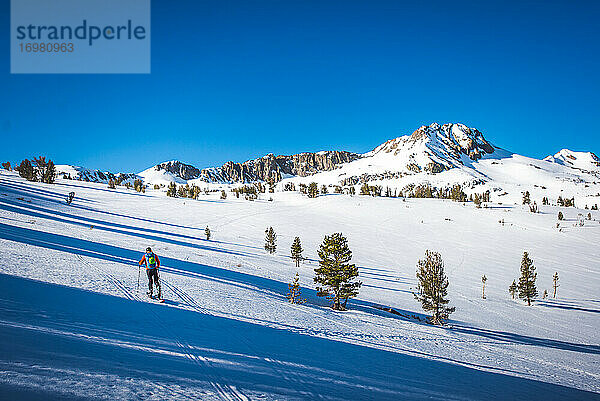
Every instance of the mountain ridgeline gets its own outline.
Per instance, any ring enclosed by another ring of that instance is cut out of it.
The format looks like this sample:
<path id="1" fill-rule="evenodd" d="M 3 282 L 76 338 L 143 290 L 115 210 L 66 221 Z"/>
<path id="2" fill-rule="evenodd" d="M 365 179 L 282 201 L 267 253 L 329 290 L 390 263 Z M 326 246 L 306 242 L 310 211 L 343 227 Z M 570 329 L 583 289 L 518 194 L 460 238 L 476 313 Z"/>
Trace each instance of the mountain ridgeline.
<path id="1" fill-rule="evenodd" d="M 287 176 L 297 176 L 304 177 L 325 171 L 330 171 L 342 164 L 358 159 L 360 155 L 344 151 L 325 151 L 316 153 L 302 153 L 288 156 L 284 155 L 277 156 L 270 154 L 260 158 L 240 163 L 229 161 L 222 166 L 214 168 L 198 169 L 193 166 L 177 161 L 172 161 L 159 164 L 154 167 L 154 171 L 165 171 L 184 180 L 198 179 L 211 183 L 247 183 L 272 180 L 277 183 Z"/>
<path id="2" fill-rule="evenodd" d="M 351 192 L 366 184 L 388 189 L 394 193 L 411 193 L 422 187 L 445 190 L 458 183 L 472 193 L 490 191 L 498 201 L 508 192 L 512 194 L 513 201 L 519 197 L 523 187 L 532 186 L 539 189 L 541 196 L 555 197 L 562 191 L 581 193 L 590 203 L 600 189 L 600 159 L 592 152 L 576 152 L 565 149 L 542 160 L 514 154 L 489 142 L 480 130 L 458 123 L 423 125 L 412 133 L 389 140 L 370 151 L 362 154 L 339 150 L 300 153 L 291 155 L 268 155 L 243 162 L 229 161 L 221 166 L 201 169 L 177 160 L 160 163 L 137 174 L 114 174 L 65 165 L 56 166 L 60 177 L 99 182 L 104 182 L 113 176 L 130 184 L 137 180 L 153 188 L 165 188 L 172 183 L 179 185 L 192 184 L 206 188 L 213 185 L 220 189 L 225 186 L 262 182 L 280 183 L 277 187 L 281 190 L 285 187 L 292 188 L 316 182 L 320 187 L 326 186 L 338 191 L 342 188 Z"/>

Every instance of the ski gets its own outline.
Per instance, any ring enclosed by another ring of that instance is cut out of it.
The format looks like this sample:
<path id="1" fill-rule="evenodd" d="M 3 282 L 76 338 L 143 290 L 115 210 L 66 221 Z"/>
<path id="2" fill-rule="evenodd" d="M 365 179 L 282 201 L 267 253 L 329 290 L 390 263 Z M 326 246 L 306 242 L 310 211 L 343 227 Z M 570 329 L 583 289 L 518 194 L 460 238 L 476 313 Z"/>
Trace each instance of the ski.
<path id="1" fill-rule="evenodd" d="M 163 303 L 166 301 L 162 298 L 159 298 L 152 295 L 147 294 L 148 299 L 155 301 L 159 303 Z"/>

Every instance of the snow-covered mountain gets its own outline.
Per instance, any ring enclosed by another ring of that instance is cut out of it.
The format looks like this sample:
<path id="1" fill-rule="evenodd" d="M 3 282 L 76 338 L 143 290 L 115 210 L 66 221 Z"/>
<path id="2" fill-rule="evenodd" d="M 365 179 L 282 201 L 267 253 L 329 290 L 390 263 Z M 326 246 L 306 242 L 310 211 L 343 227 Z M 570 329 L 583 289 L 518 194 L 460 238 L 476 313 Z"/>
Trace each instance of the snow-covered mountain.
<path id="1" fill-rule="evenodd" d="M 340 150 L 301 153 L 292 155 L 268 155 L 240 163 L 230 161 L 221 166 L 201 169 L 177 160 L 162 162 L 137 174 L 126 174 L 125 179 L 141 178 L 150 187 L 157 185 L 164 187 L 173 182 L 179 185 L 193 184 L 206 188 L 221 188 L 245 183 L 274 181 L 280 191 L 287 183 L 306 184 L 314 181 L 321 185 L 342 187 L 359 186 L 365 183 L 404 192 L 419 185 L 427 185 L 439 189 L 448 188 L 455 184 L 462 185 L 467 193 L 481 193 L 489 190 L 497 202 L 504 195 L 507 202 L 517 202 L 527 189 L 535 196 L 555 199 L 559 196 L 576 196 L 586 204 L 600 203 L 596 196 L 600 191 L 600 159 L 592 152 L 575 152 L 565 149 L 542 160 L 519 155 L 500 148 L 486 139 L 481 131 L 459 123 L 433 124 L 419 128 L 411 134 L 404 135 L 388 141 L 363 154 L 358 154 Z M 115 174 L 69 166 L 57 166 L 61 175 L 96 182 L 104 182 Z"/>
<path id="2" fill-rule="evenodd" d="M 578 152 L 567 149 L 563 149 L 554 155 L 545 157 L 543 160 L 579 169 L 585 171 L 600 172 L 600 158 L 592 152 Z"/>
<path id="3" fill-rule="evenodd" d="M 83 167 L 70 165 L 55 165 L 57 176 L 61 178 L 68 179 L 79 180 L 89 182 L 95 182 L 106 183 L 111 179 L 123 182 L 132 181 L 138 178 L 136 174 L 128 173 L 119 173 L 103 172 L 99 170 L 94 170 Z"/>

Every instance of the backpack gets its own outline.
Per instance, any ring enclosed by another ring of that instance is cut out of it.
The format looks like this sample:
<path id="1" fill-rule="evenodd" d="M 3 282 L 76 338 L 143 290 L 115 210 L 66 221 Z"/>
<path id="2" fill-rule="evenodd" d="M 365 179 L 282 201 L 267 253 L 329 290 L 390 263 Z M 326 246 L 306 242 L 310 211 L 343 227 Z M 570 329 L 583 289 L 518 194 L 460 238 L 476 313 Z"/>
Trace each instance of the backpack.
<path id="1" fill-rule="evenodd" d="M 151 254 L 146 253 L 145 258 L 146 256 L 147 268 L 154 268 L 156 265 L 156 258 L 154 254 L 155 253 L 149 253 Z"/>

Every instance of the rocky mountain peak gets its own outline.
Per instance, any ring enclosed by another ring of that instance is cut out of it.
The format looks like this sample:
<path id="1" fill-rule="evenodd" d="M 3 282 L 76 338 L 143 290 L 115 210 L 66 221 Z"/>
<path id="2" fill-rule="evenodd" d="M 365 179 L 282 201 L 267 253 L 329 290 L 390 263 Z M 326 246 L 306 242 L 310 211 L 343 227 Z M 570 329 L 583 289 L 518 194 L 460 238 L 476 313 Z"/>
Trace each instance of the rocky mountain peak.
<path id="1" fill-rule="evenodd" d="M 172 174 L 185 180 L 188 180 L 198 178 L 200 174 L 200 170 L 192 165 L 186 164 L 182 162 L 177 160 L 165 162 L 156 165 L 154 169 L 157 171 L 164 171 Z"/>

